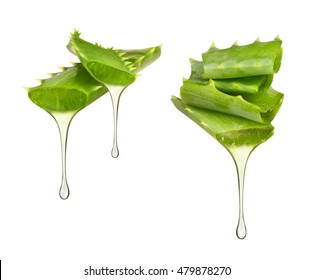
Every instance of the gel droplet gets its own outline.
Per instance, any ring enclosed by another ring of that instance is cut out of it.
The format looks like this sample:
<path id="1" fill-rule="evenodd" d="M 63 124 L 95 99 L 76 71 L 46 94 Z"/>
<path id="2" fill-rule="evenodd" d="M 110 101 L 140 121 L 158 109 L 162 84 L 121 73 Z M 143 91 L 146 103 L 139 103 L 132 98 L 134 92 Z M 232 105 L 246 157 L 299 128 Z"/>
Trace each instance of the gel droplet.
<path id="1" fill-rule="evenodd" d="M 63 177 L 62 180 L 62 181 L 59 193 L 60 197 L 65 200 L 66 199 L 69 197 L 69 189 L 67 181 L 67 179 Z"/>
<path id="2" fill-rule="evenodd" d="M 240 146 L 228 146 L 226 147 L 227 149 L 230 153 L 235 163 L 236 167 L 237 174 L 238 180 L 239 202 L 239 214 L 238 223 L 236 231 L 236 234 L 239 239 L 243 239 L 246 237 L 247 231 L 244 218 L 244 183 L 245 171 L 248 159 L 251 153 L 255 148 L 257 146 L 247 146 L 244 145 Z"/>
<path id="3" fill-rule="evenodd" d="M 117 129 L 118 113 L 120 97 L 122 93 L 125 89 L 127 86 L 114 85 L 106 84 L 105 82 L 105 86 L 108 88 L 111 98 L 113 110 L 114 133 L 113 136 L 113 147 L 111 153 L 111 154 L 113 158 L 117 158 L 119 156 L 119 152 L 117 138 Z"/>
<path id="4" fill-rule="evenodd" d="M 247 232 L 245 223 L 243 215 L 240 215 L 236 231 L 236 234 L 239 239 L 244 239 L 246 236 Z"/>
<path id="5" fill-rule="evenodd" d="M 111 153 L 111 154 L 113 158 L 117 158 L 119 156 L 119 152 L 117 144 L 117 139 L 116 141 L 114 137 L 113 147 Z"/>
<path id="6" fill-rule="evenodd" d="M 78 111 L 75 111 L 71 112 L 49 112 L 55 120 L 58 126 L 60 135 L 61 143 L 61 147 L 62 169 L 62 179 L 61 186 L 59 192 L 60 197 L 64 200 L 68 198 L 70 193 L 67 181 L 66 166 L 66 156 L 67 144 L 68 132 L 71 121 Z"/>

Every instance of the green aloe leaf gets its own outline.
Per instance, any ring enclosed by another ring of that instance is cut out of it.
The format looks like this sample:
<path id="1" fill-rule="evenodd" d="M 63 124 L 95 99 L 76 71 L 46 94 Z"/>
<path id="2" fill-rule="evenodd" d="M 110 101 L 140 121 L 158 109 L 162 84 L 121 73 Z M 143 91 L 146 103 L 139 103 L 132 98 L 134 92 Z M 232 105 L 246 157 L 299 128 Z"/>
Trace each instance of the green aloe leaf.
<path id="1" fill-rule="evenodd" d="M 29 98 L 38 106 L 48 111 L 58 112 L 79 111 L 103 95 L 107 92 L 107 88 L 102 84 L 94 79 L 80 63 L 70 67 L 66 68 L 61 72 L 53 74 L 50 78 L 41 81 L 41 85 L 28 89 Z"/>
<path id="2" fill-rule="evenodd" d="M 196 83 L 190 80 L 184 80 L 183 84 L 180 90 L 180 94 L 183 101 L 186 105 L 194 106 L 200 108 L 243 117 L 260 123 L 267 122 L 270 118 L 266 115 L 270 111 L 276 113 L 281 103 L 280 100 L 273 95 L 269 95 L 265 92 L 257 95 L 251 95 L 247 94 L 246 96 L 250 97 L 249 101 L 245 100 L 241 95 L 232 95 L 226 94 L 218 90 L 215 86 L 215 82 L 211 80 L 206 84 L 202 84 Z"/>
<path id="3" fill-rule="evenodd" d="M 244 77 L 263 75 L 271 75 L 278 72 L 281 64 L 282 52 L 281 46 L 282 42 L 278 37 L 274 40 L 269 42 L 260 42 L 258 40 L 251 44 L 242 46 L 235 44 L 229 48 L 225 49 L 219 49 L 212 45 L 210 49 L 202 55 L 204 72 L 203 77 L 205 79 L 226 79 Z"/>
<path id="4" fill-rule="evenodd" d="M 233 94 L 255 94 L 267 89 L 268 89 L 271 84 L 273 79 L 273 75 L 261 75 L 259 76 L 254 76 L 241 78 L 223 79 L 214 79 L 215 87 L 219 90 L 226 93 Z M 203 61 L 197 61 L 192 59 L 190 60 L 191 66 L 191 71 L 190 80 L 200 83 L 208 83 L 208 80 L 203 79 Z"/>
<path id="5" fill-rule="evenodd" d="M 177 109 L 191 119 L 223 145 L 227 147 L 230 146 L 240 146 L 244 145 L 249 146 L 256 146 L 264 142 L 273 135 L 274 129 L 271 124 L 262 124 L 244 118 L 212 111 L 202 109 L 187 105 L 180 99 L 174 96 L 171 99 Z"/>
<path id="6" fill-rule="evenodd" d="M 110 48 L 104 48 L 99 45 L 88 42 L 80 38 L 80 34 L 78 31 L 74 31 L 74 32 L 71 36 L 70 41 L 67 48 L 78 56 L 82 64 L 93 77 L 100 82 L 109 84 L 114 85 L 119 85 L 126 86 L 134 82 L 136 78 L 136 74 L 132 71 L 134 70 L 131 64 L 127 59 L 123 57 L 123 53 L 117 50 Z"/>
<path id="7" fill-rule="evenodd" d="M 67 47 L 73 54 L 77 55 L 84 66 L 95 79 L 105 84 L 124 86 L 126 86 L 134 82 L 137 76 L 136 74 L 159 58 L 161 54 L 161 46 L 157 46 L 143 49 L 133 49 L 127 50 L 108 48 L 104 48 L 99 45 L 88 42 L 80 38 L 80 32 L 76 31 L 71 35 L 70 41 Z"/>

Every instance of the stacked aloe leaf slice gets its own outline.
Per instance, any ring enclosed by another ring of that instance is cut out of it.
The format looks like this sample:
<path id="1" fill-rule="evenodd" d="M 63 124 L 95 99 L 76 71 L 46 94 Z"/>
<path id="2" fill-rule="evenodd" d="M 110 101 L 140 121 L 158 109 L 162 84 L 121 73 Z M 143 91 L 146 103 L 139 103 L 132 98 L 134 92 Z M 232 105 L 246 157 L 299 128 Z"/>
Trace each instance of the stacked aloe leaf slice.
<path id="1" fill-rule="evenodd" d="M 191 60 L 191 74 L 189 79 L 184 79 L 180 90 L 181 98 L 172 97 L 173 104 L 183 113 L 194 121 L 225 146 L 256 145 L 261 144 L 273 135 L 274 128 L 271 124 L 283 101 L 283 94 L 272 88 L 273 75 L 279 71 L 282 55 L 281 40 L 277 37 L 271 42 L 261 42 L 257 39 L 253 44 L 242 46 L 234 45 L 226 49 L 217 49 L 213 43 L 208 51 L 202 55 L 203 61 Z"/>
<path id="2" fill-rule="evenodd" d="M 248 45 L 240 46 L 236 43 L 228 49 L 218 49 L 213 43 L 207 52 L 203 53 L 201 62 L 191 59 L 191 74 L 189 79 L 184 79 L 180 91 L 181 99 L 173 96 L 172 101 L 178 110 L 190 118 L 212 136 L 228 150 L 235 162 L 238 178 L 239 202 L 239 218 L 236 233 L 238 238 L 242 239 L 246 237 L 246 227 L 244 219 L 243 202 L 244 178 L 247 161 L 251 153 L 256 147 L 270 138 L 274 132 L 274 128 L 271 123 L 278 111 L 282 103 L 284 95 L 272 88 L 273 76 L 279 71 L 282 57 L 282 42 L 277 36 L 272 42 L 261 42 L 257 39 L 254 43 Z"/>

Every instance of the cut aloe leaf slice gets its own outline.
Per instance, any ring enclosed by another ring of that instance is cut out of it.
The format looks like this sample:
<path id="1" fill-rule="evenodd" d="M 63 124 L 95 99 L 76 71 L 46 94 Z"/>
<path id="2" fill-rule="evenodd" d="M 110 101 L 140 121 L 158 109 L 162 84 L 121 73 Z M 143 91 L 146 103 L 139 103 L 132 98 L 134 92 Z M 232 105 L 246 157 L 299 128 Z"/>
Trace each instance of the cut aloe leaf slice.
<path id="1" fill-rule="evenodd" d="M 243 117 L 260 123 L 269 122 L 274 118 L 282 103 L 283 99 L 283 94 L 280 93 L 271 88 L 255 95 L 248 94 L 234 95 L 225 94 L 217 89 L 213 80 L 208 81 L 208 84 L 200 84 L 190 80 L 184 80 L 183 85 L 180 91 L 183 102 L 187 105 L 195 106 L 203 109 L 212 110 L 224 113 Z"/>
<path id="2" fill-rule="evenodd" d="M 52 74 L 50 78 L 41 81 L 41 85 L 28 89 L 28 94 L 33 103 L 34 103 L 43 109 L 47 111 L 59 112 L 78 111 L 82 109 L 103 95 L 107 92 L 107 88 L 102 84 L 97 81 L 85 70 L 83 66 L 79 63 L 72 67 L 64 68 L 63 72 Z"/>
<path id="3" fill-rule="evenodd" d="M 213 80 L 210 80 L 208 84 L 199 84 L 189 80 L 184 80 L 183 85 L 180 90 L 181 97 L 183 102 L 187 105 L 198 107 L 203 109 L 212 110 L 223 113 L 239 116 L 262 123 L 264 120 L 261 114 L 261 108 L 253 104 L 246 101 L 240 96 L 234 96 L 226 94 L 216 89 L 215 85 Z"/>
<path id="4" fill-rule="evenodd" d="M 269 139 L 273 135 L 274 127 L 270 124 L 262 124 L 243 118 L 235 116 L 207 110 L 205 110 L 184 104 L 179 98 L 173 96 L 171 99 L 176 108 L 196 123 L 223 145 L 227 147 L 240 146 L 253 146 L 255 147 Z"/>
<path id="5" fill-rule="evenodd" d="M 225 79 L 215 79 L 214 82 L 217 89 L 223 92 L 231 94 L 256 94 L 264 90 L 268 89 L 271 84 L 273 79 L 273 75 L 262 75 L 260 76 L 254 76 L 241 78 Z M 206 84 L 210 81 L 208 80 L 203 80 L 203 61 L 197 61 L 192 59 L 190 60 L 191 66 L 191 74 L 189 79 L 196 82 Z"/>
<path id="6" fill-rule="evenodd" d="M 161 46 L 156 46 L 154 47 L 142 49 L 118 50 L 125 55 L 123 55 L 123 57 L 128 60 L 127 61 L 131 63 L 133 71 L 133 72 L 137 73 L 139 72 L 151 64 L 159 58 L 161 54 Z"/>
<path id="7" fill-rule="evenodd" d="M 68 45 L 69 50 L 77 55 L 83 65 L 92 76 L 97 80 L 103 83 L 114 85 L 119 85 L 126 86 L 134 82 L 136 78 L 136 74 L 133 72 L 132 63 L 125 58 L 122 52 L 111 48 L 104 48 L 99 45 L 88 42 L 80 38 L 80 34 L 78 31 L 74 31 L 74 32 L 71 36 L 70 41 Z"/>
<path id="8" fill-rule="evenodd" d="M 278 72 L 281 64 L 282 52 L 281 46 L 282 42 L 278 37 L 274 40 L 269 42 L 261 42 L 258 40 L 251 44 L 242 46 L 235 44 L 229 48 L 225 49 L 219 49 L 212 45 L 209 50 L 202 55 L 204 72 L 203 77 L 205 79 L 226 79 L 252 76 L 267 75 L 271 75 Z"/>
<path id="9" fill-rule="evenodd" d="M 151 64 L 160 57 L 161 53 L 161 46 L 156 46 L 148 48 L 140 49 L 118 49 L 114 51 L 119 55 L 117 56 L 122 57 L 123 63 L 128 66 L 129 70 L 131 70 L 134 74 L 139 72 Z M 95 45 L 85 41 L 80 38 L 80 33 L 75 31 L 71 38 L 70 42 L 68 43 L 67 47 L 72 54 L 78 55 L 77 51 L 80 44 L 83 44 L 85 47 L 80 50 L 81 55 L 85 55 L 81 52 L 89 52 L 88 49 L 89 47 L 94 48 L 94 46 L 99 47 L 99 45 Z M 102 49 L 106 50 L 111 52 L 114 49 L 105 49 L 103 48 L 99 50 L 97 47 L 97 51 L 95 51 L 94 55 L 104 55 Z M 114 84 L 109 81 L 104 81 L 109 84 Z M 94 60 L 98 60 L 98 58 L 93 58 Z M 110 52 L 108 55 L 111 56 Z"/>

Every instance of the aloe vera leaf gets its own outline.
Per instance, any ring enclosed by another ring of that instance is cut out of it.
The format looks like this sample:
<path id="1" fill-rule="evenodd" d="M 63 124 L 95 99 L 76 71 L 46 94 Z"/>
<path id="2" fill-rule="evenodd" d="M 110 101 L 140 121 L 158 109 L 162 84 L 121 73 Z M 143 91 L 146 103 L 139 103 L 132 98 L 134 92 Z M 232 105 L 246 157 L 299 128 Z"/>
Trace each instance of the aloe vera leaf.
<path id="1" fill-rule="evenodd" d="M 214 79 L 215 87 L 219 90 L 226 93 L 233 94 L 255 94 L 268 88 L 271 84 L 273 79 L 273 75 L 263 75 L 259 76 L 254 76 L 241 78 L 223 79 Z M 207 84 L 209 80 L 203 80 L 203 62 L 192 59 L 190 60 L 191 66 L 191 74 L 189 79 L 199 83 Z"/>
<path id="2" fill-rule="evenodd" d="M 122 53 L 124 53 L 123 57 L 127 59 L 127 61 L 131 63 L 133 70 L 133 72 L 137 73 L 151 64 L 160 57 L 161 53 L 161 46 L 156 46 L 154 47 L 142 49 L 138 49 L 122 50 L 124 49 L 118 50 Z"/>
<path id="3" fill-rule="evenodd" d="M 277 36 L 275 40 L 267 42 L 261 42 L 257 40 L 252 44 L 241 46 L 235 44 L 229 48 L 225 49 L 219 49 L 212 45 L 209 50 L 202 55 L 203 61 L 203 67 L 204 71 L 203 78 L 208 79 L 227 79 L 263 75 L 271 75 L 278 72 L 281 64 L 282 52 L 281 46 L 282 42 Z"/>
<path id="4" fill-rule="evenodd" d="M 108 91 L 106 87 L 91 76 L 80 63 L 78 63 L 72 67 L 64 68 L 64 71 L 54 74 L 49 78 L 45 80 L 42 80 L 40 85 L 29 89 L 28 90 L 29 99 L 37 105 L 47 111 L 59 112 L 78 111 L 82 109 L 103 95 Z"/>
<path id="5" fill-rule="evenodd" d="M 208 84 L 199 84 L 189 80 L 184 80 L 183 84 L 180 90 L 181 97 L 183 102 L 188 105 L 204 109 L 217 111 L 223 113 L 239 116 L 258 122 L 262 123 L 264 121 L 261 114 L 261 108 L 254 104 L 248 102 L 243 99 L 242 96 L 234 96 L 226 94 L 216 89 L 215 85 L 213 80 L 210 80 Z"/>
<path id="6" fill-rule="evenodd" d="M 262 124 L 244 118 L 213 111 L 198 108 L 184 104 L 179 98 L 172 96 L 172 101 L 176 108 L 196 123 L 212 136 L 219 142 L 226 147 L 241 146 L 245 145 L 257 147 L 256 146 L 264 142 L 272 136 L 274 132 L 274 127 L 270 124 Z"/>
<path id="7" fill-rule="evenodd" d="M 122 56 L 125 55 L 120 51 L 109 48 L 104 48 L 99 45 L 88 42 L 80 38 L 80 33 L 76 29 L 71 36 L 70 41 L 68 45 L 68 49 L 72 52 L 76 54 L 83 65 L 92 76 L 97 80 L 105 84 L 117 85 L 126 86 L 132 83 L 136 80 L 136 74 L 133 72 L 132 63 Z"/>

